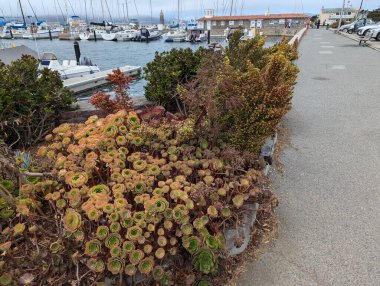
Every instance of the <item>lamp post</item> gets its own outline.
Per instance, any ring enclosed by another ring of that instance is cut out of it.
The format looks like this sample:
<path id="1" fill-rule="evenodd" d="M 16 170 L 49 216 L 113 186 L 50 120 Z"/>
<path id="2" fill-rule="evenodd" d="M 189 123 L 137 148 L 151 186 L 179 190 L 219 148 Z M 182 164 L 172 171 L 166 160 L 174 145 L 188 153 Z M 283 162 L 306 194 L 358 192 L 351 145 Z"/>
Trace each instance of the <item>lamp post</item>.
<path id="1" fill-rule="evenodd" d="M 338 28 L 338 32 L 339 32 L 342 22 L 343 15 L 345 6 L 345 0 L 343 0 L 343 3 L 340 15 L 339 23 Z"/>

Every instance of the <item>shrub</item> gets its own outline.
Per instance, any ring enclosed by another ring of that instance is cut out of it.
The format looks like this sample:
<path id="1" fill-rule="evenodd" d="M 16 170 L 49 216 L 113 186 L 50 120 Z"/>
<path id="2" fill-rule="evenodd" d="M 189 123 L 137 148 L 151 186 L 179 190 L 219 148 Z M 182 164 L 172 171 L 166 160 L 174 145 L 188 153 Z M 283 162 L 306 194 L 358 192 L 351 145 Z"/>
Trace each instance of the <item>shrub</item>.
<path id="1" fill-rule="evenodd" d="M 377 8 L 377 10 L 370 11 L 367 16 L 367 18 L 371 19 L 375 22 L 379 22 L 380 20 L 380 12 Z"/>
<path id="2" fill-rule="evenodd" d="M 29 56 L 24 56 L 19 60 L 15 61 L 7 66 L 0 62 L 0 127 L 1 135 L 7 143 L 11 145 L 30 146 L 35 144 L 41 140 L 56 124 L 62 112 L 69 109 L 74 100 L 73 94 L 68 89 L 64 88 L 59 73 L 46 69 L 38 70 L 39 61 Z"/>
<path id="3" fill-rule="evenodd" d="M 162 285 L 168 285 L 171 279 L 178 279 L 161 266 L 173 263 L 172 258 L 179 257 L 193 264 L 199 276 L 217 272 L 219 255 L 224 251 L 225 244 L 222 230 L 226 224 L 236 224 L 244 201 L 258 201 L 262 198 L 266 181 L 263 174 L 247 165 L 235 167 L 235 163 L 227 159 L 228 148 L 222 144 L 220 148 L 211 148 L 207 141 L 201 139 L 182 142 L 176 136 L 177 124 L 162 122 L 159 129 L 143 122 L 133 113 L 121 111 L 103 118 L 91 117 L 83 124 L 72 125 L 66 124 L 57 127 L 48 138 L 50 144 L 39 149 L 38 153 L 49 162 L 54 179 L 22 186 L 22 195 L 44 197 L 40 202 L 46 211 L 53 210 L 48 216 L 57 218 L 57 223 L 48 221 L 53 229 L 51 238 L 44 234 L 44 245 L 50 245 L 49 249 L 50 255 L 37 261 L 57 261 L 61 271 L 66 271 L 69 262 L 77 263 L 77 256 L 88 267 L 92 274 L 86 276 L 87 281 L 97 281 L 106 275 L 118 275 L 122 273 L 133 276 L 138 273 L 152 277 Z M 40 216 L 35 216 L 35 204 L 23 204 L 30 212 L 29 216 L 20 213 L 20 220 L 25 222 L 28 231 Z M 17 265 L 10 254 L 5 271 Z M 241 154 L 234 154 L 234 159 L 241 158 Z M 0 244 L 7 241 L 0 240 Z"/>
<path id="4" fill-rule="evenodd" d="M 187 132 L 192 135 L 206 138 L 214 144 L 219 139 L 226 140 L 239 150 L 243 150 L 258 154 L 266 138 L 273 134 L 282 117 L 290 110 L 293 89 L 298 71 L 297 67 L 292 64 L 291 60 L 297 57 L 296 51 L 284 42 L 268 49 L 264 49 L 261 40 L 254 39 L 234 45 L 230 43 L 232 51 L 227 51 L 227 59 L 223 59 L 223 55 L 215 54 L 204 58 L 197 75 L 193 81 L 186 86 L 179 88 L 180 94 L 189 115 L 189 124 Z M 196 133 L 190 133 L 193 127 Z M 235 62 L 231 63 L 230 58 Z"/>
<path id="5" fill-rule="evenodd" d="M 200 48 L 195 52 L 189 48 L 186 49 L 173 49 L 169 52 L 156 53 L 154 60 L 148 64 L 144 69 L 144 77 L 147 81 L 145 88 L 145 97 L 149 100 L 157 104 L 161 105 L 170 110 L 182 110 L 181 104 L 178 99 L 176 91 L 178 85 L 186 83 L 192 79 L 197 72 L 201 59 L 207 50 Z"/>
<path id="6" fill-rule="evenodd" d="M 115 94 L 115 99 L 110 99 L 111 95 L 109 93 L 99 92 L 94 94 L 91 98 L 89 102 L 97 108 L 104 112 L 106 114 L 114 113 L 121 110 L 132 110 L 132 104 L 131 99 L 128 92 L 130 83 L 133 79 L 130 77 L 124 75 L 119 69 L 115 69 L 112 74 L 108 75 L 106 79 L 111 85 Z"/>

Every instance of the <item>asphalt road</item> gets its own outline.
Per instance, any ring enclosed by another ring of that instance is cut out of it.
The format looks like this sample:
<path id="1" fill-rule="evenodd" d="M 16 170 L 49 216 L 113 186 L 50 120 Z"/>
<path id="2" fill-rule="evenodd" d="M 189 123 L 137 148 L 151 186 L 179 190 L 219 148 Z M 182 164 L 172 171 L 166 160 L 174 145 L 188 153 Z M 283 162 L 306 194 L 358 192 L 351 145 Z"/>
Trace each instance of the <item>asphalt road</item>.
<path id="1" fill-rule="evenodd" d="M 380 53 L 369 48 L 359 47 L 356 42 L 325 30 L 310 30 L 300 44 L 300 58 L 297 63 L 301 71 L 298 80 L 293 101 L 293 109 L 286 117 L 285 124 L 289 131 L 291 146 L 284 151 L 281 159 L 284 164 L 284 174 L 272 174 L 273 185 L 280 201 L 278 212 L 281 222 L 278 239 L 274 247 L 264 254 L 261 259 L 247 266 L 248 271 L 241 276 L 238 285 L 282 285 L 380 285 Z"/>

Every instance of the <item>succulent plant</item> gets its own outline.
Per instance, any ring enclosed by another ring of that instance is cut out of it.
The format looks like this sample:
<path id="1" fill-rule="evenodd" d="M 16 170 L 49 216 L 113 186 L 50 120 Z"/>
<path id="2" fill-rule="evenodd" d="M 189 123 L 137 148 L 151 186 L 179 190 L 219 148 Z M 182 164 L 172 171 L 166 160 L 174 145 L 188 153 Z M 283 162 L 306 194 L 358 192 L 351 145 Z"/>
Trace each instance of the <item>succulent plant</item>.
<path id="1" fill-rule="evenodd" d="M 65 243 L 65 249 L 81 256 L 90 270 L 98 273 L 109 272 L 116 275 L 122 272 L 130 276 L 140 273 L 154 278 L 159 284 L 166 285 L 172 284 L 172 275 L 159 266 L 167 256 L 180 255 L 186 260 L 190 256 L 196 270 L 205 273 L 213 273 L 217 268 L 217 259 L 220 251 L 226 248 L 223 233 L 217 232 L 219 224 L 235 220 L 232 214 L 249 198 L 257 198 L 255 189 L 260 189 L 262 181 L 258 172 L 235 169 L 224 157 L 222 148 L 215 147 L 205 140 L 194 139 L 184 142 L 178 137 L 177 126 L 166 123 L 157 128 L 140 121 L 136 114 L 123 111 L 102 118 L 93 117 L 84 124 L 62 125 L 49 138 L 49 145 L 45 148 L 40 149 L 40 155 L 52 161 L 52 173 L 57 174 L 61 181 L 29 183 L 22 187 L 23 196 L 32 196 L 37 192 L 42 192 L 45 201 L 57 207 L 53 210 L 62 215 L 63 226 L 66 231 L 60 241 L 71 240 L 75 243 Z M 22 217 L 34 212 L 33 204 L 18 204 L 17 211 Z"/>
<path id="2" fill-rule="evenodd" d="M 196 270 L 201 272 L 205 274 L 209 274 L 214 273 L 217 269 L 218 264 L 214 253 L 208 248 L 203 247 L 199 250 L 194 257 L 193 262 L 193 264 Z"/>
<path id="3" fill-rule="evenodd" d="M 87 241 L 85 245 L 85 254 L 91 257 L 95 257 L 100 253 L 101 249 L 101 243 L 100 241 L 96 239 L 92 239 L 92 240 Z"/>
<path id="4" fill-rule="evenodd" d="M 139 271 L 143 274 L 147 275 L 152 272 L 154 266 L 154 262 L 153 257 L 148 257 L 141 260 L 138 266 Z"/>
<path id="5" fill-rule="evenodd" d="M 53 253 L 57 253 L 62 249 L 62 245 L 61 241 L 57 241 L 50 244 L 50 251 Z"/>
<path id="6" fill-rule="evenodd" d="M 124 260 L 118 257 L 111 257 L 110 259 L 109 257 L 107 264 L 107 268 L 112 274 L 117 275 L 115 274 L 119 274 L 123 271 L 124 265 Z"/>

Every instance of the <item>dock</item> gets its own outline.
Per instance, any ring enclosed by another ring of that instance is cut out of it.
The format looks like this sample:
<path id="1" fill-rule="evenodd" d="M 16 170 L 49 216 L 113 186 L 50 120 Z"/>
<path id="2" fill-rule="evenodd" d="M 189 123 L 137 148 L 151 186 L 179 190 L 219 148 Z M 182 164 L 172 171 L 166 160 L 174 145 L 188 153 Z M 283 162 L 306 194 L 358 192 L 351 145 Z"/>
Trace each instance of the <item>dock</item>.
<path id="1" fill-rule="evenodd" d="M 63 81 L 64 86 L 72 91 L 76 94 L 79 94 L 93 89 L 103 85 L 106 85 L 107 83 L 106 79 L 108 75 L 112 73 L 113 69 L 103 71 L 99 72 L 89 75 L 68 79 Z M 136 77 L 140 75 L 142 68 L 139 66 L 124 66 L 118 68 L 127 76 Z"/>

